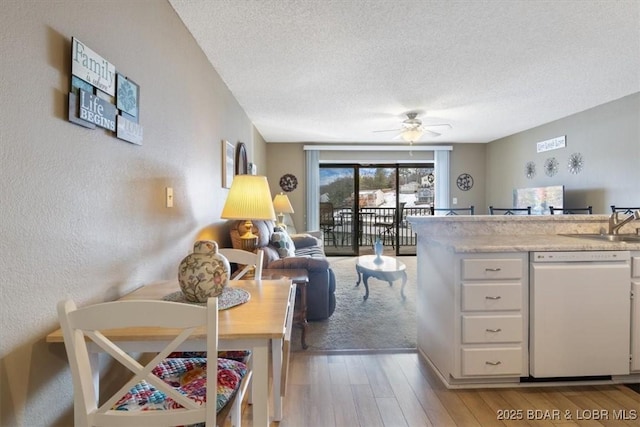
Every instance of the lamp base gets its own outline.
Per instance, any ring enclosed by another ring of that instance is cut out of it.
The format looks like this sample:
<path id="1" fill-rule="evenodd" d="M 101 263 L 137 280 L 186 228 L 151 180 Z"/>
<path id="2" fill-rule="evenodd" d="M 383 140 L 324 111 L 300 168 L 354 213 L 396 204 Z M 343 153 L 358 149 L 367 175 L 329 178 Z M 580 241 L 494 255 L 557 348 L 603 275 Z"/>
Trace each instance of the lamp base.
<path id="1" fill-rule="evenodd" d="M 258 240 L 258 236 L 252 233 L 253 226 L 251 220 L 246 220 L 244 225 L 245 227 L 245 233 L 240 236 L 241 242 L 241 249 L 252 252 L 256 249 Z"/>
<path id="2" fill-rule="evenodd" d="M 246 251 L 253 252 L 257 247 L 257 245 L 258 237 L 256 236 L 248 238 L 241 238 L 241 248 Z"/>
<path id="3" fill-rule="evenodd" d="M 281 228 L 285 231 L 287 230 L 287 226 L 284 222 L 284 213 L 280 213 L 277 215 L 277 219 L 276 226 Z"/>

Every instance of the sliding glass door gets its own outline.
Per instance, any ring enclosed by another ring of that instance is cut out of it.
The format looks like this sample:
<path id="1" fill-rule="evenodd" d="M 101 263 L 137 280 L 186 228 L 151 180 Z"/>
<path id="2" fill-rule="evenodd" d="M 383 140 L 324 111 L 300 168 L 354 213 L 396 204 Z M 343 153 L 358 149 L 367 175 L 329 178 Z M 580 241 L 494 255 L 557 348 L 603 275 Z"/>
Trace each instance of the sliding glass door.
<path id="1" fill-rule="evenodd" d="M 416 255 L 417 239 L 416 234 L 412 231 L 411 226 L 406 220 L 407 216 L 422 216 L 430 214 L 430 208 L 435 204 L 435 177 L 433 164 L 425 164 L 421 165 L 403 165 L 398 167 L 399 183 L 399 200 L 401 207 L 401 214 L 397 224 L 397 232 L 398 245 L 397 255 Z"/>
<path id="2" fill-rule="evenodd" d="M 320 228 L 323 232 L 325 251 L 326 255 L 338 255 L 353 256 L 358 254 L 358 249 L 354 235 L 354 231 L 358 225 L 352 212 L 357 212 L 357 200 L 354 196 L 357 192 L 358 181 L 357 176 L 357 165 L 321 165 L 320 172 L 319 216 Z"/>
<path id="3" fill-rule="evenodd" d="M 353 256 L 373 253 L 373 244 L 378 237 L 383 241 L 386 255 L 412 255 L 416 253 L 416 237 L 406 219 L 407 215 L 427 215 L 434 202 L 434 185 L 435 181 L 433 164 L 403 165 L 394 165 L 322 164 L 320 168 L 320 227 L 323 231 L 326 255 L 338 255 Z"/>

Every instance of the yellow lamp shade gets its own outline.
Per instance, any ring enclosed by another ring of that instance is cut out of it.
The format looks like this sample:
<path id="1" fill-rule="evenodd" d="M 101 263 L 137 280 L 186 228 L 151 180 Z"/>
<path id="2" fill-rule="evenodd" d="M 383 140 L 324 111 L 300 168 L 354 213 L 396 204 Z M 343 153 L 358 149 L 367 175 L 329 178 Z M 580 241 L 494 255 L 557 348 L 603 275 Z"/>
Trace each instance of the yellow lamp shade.
<path id="1" fill-rule="evenodd" d="M 268 182 L 266 176 L 248 175 L 236 175 L 233 180 L 229 193 L 221 214 L 221 218 L 226 219 L 232 219 L 245 220 L 245 232 L 241 236 L 243 249 L 248 250 L 253 250 L 257 237 L 252 232 L 252 225 L 251 220 L 275 220 L 276 218 Z"/>
<path id="2" fill-rule="evenodd" d="M 277 213 L 294 213 L 294 210 L 289 200 L 287 195 L 283 193 L 279 193 L 281 194 L 276 195 L 273 200 L 273 204 L 274 208 Z"/>
<path id="3" fill-rule="evenodd" d="M 275 213 L 271 199 L 271 195 L 268 182 L 266 176 L 248 175 L 236 175 L 233 180 L 229 193 L 221 214 L 221 218 L 226 219 L 274 220 L 276 219 Z"/>

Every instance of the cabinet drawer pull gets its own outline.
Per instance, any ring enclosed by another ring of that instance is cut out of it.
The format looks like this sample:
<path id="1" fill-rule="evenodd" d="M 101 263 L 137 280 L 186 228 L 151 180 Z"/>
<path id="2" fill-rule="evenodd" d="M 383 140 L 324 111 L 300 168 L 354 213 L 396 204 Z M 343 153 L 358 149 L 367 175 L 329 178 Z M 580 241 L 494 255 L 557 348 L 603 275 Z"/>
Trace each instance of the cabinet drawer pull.
<path id="1" fill-rule="evenodd" d="M 490 272 L 496 272 L 501 271 L 501 268 L 485 268 L 485 271 Z"/>
<path id="2" fill-rule="evenodd" d="M 496 333 L 501 332 L 502 330 L 501 328 L 493 329 L 491 329 L 487 328 L 486 330 L 487 332 Z"/>
<path id="3" fill-rule="evenodd" d="M 497 300 L 501 299 L 501 296 L 485 296 L 485 299 L 492 300 Z"/>
<path id="4" fill-rule="evenodd" d="M 497 366 L 501 364 L 501 361 L 493 362 L 490 361 L 486 361 L 485 363 L 486 365 Z"/>

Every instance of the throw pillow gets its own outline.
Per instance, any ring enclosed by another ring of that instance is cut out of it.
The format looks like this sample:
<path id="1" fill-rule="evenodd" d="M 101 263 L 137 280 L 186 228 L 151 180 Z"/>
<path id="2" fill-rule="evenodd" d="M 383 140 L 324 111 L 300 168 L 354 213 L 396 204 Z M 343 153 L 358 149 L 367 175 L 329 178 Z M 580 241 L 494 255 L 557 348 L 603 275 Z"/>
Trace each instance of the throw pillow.
<path id="1" fill-rule="evenodd" d="M 276 248 L 280 257 L 283 258 L 288 257 L 295 256 L 295 247 L 293 242 L 290 236 L 280 227 L 274 227 L 274 231 L 271 236 L 270 244 Z"/>

